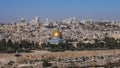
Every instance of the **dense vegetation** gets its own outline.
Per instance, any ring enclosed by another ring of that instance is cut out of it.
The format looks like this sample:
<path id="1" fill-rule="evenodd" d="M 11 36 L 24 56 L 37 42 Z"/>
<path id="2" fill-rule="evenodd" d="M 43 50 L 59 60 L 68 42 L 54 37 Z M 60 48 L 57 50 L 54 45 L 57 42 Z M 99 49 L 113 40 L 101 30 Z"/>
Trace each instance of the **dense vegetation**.
<path id="1" fill-rule="evenodd" d="M 0 53 L 8 53 L 23 52 L 30 52 L 33 48 L 34 50 L 39 49 L 53 51 L 58 51 L 73 50 L 71 51 L 76 50 L 95 50 L 102 49 L 100 50 L 105 49 L 120 49 L 120 40 L 118 39 L 117 39 L 106 37 L 105 39 L 101 41 L 102 40 L 95 39 L 94 41 L 96 42 L 91 44 L 92 43 L 85 43 L 81 42 L 77 43 L 77 48 L 74 47 L 72 43 L 66 42 L 67 43 L 62 43 L 55 45 L 57 44 L 44 43 L 40 45 L 38 43 L 26 41 L 27 40 L 21 40 L 23 41 L 13 43 L 10 39 L 7 41 L 4 39 L 3 38 L 0 42 Z"/>
<path id="2" fill-rule="evenodd" d="M 72 51 L 75 50 L 98 50 L 102 49 L 100 50 L 105 49 L 120 49 L 120 40 L 118 39 L 111 38 L 107 37 L 106 36 L 104 40 L 100 40 L 96 39 L 94 40 L 95 42 L 91 44 L 92 43 L 85 43 L 81 42 L 77 43 L 76 47 L 77 45 L 77 48 L 74 47 L 72 43 L 66 42 L 67 43 L 62 43 L 55 45 L 56 44 L 52 44 L 46 43 L 48 44 L 44 43 L 42 45 L 42 49 L 45 49 L 53 51 L 59 51 L 72 50 Z"/>
<path id="3" fill-rule="evenodd" d="M 56 45 L 57 44 L 53 44 L 47 43 L 48 44 L 44 43 L 41 45 L 43 50 L 44 49 L 51 51 L 59 51 L 72 50 L 76 48 L 70 43 L 66 42 L 67 43 L 60 43 Z"/>
<path id="4" fill-rule="evenodd" d="M 0 52 L 3 53 L 8 53 L 21 52 L 30 52 L 31 49 L 37 49 L 38 48 L 38 44 L 33 42 L 25 41 L 27 40 L 21 40 L 23 41 L 13 43 L 10 38 L 7 42 L 5 39 L 2 39 L 0 42 Z"/>
<path id="5" fill-rule="evenodd" d="M 93 40 L 96 42 L 92 44 L 90 43 L 86 43 L 88 44 L 81 42 L 80 41 L 77 45 L 78 49 L 84 50 L 88 50 L 92 49 L 90 50 L 97 49 L 95 50 L 102 49 L 120 49 L 120 40 L 118 39 L 114 40 L 116 39 L 112 38 L 107 37 L 102 41 L 97 39 Z"/>

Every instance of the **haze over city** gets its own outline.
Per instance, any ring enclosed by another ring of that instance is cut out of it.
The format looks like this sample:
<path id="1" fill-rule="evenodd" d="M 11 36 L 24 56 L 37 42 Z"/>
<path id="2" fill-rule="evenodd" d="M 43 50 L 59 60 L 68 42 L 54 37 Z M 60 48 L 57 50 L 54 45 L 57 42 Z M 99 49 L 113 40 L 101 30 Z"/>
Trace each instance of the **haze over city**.
<path id="1" fill-rule="evenodd" d="M 85 19 L 102 20 L 109 20 L 120 21 L 119 19 L 120 19 L 119 13 L 120 11 L 120 7 L 119 9 L 120 3 L 119 5 L 120 1 L 120 0 L 0 0 L 0 22 L 4 22 L 9 23 L 13 21 L 13 20 L 17 21 L 22 17 L 26 19 L 28 21 L 29 21 L 33 18 L 37 16 L 38 16 L 42 19 L 40 20 L 46 20 L 44 19 L 48 18 L 56 20 L 63 20 L 65 18 L 69 18 L 74 16 L 80 19 L 81 21 L 81 19 Z"/>

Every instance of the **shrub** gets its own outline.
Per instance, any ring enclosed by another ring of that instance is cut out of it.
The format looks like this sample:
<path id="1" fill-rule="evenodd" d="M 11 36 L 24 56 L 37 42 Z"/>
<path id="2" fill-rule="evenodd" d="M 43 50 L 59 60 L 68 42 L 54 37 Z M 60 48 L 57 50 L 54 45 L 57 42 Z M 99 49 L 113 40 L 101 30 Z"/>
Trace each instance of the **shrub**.
<path id="1" fill-rule="evenodd" d="M 43 60 L 42 66 L 45 67 L 49 67 L 53 65 L 50 63 L 49 62 L 47 59 L 43 59 Z"/>

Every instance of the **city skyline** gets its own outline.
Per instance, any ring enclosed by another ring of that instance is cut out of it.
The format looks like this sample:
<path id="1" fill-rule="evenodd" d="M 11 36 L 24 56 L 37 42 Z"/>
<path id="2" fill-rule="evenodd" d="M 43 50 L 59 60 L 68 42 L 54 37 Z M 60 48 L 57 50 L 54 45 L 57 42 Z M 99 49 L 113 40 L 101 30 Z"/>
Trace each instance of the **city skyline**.
<path id="1" fill-rule="evenodd" d="M 120 8 L 119 10 L 120 3 L 119 5 L 120 1 L 118 0 L 108 0 L 110 1 L 106 0 L 76 0 L 50 0 L 52 1 L 48 0 L 28 0 L 30 1 L 26 0 L 9 0 L 11 1 L 5 0 L 1 0 L 0 3 L 0 22 L 7 22 L 7 23 L 11 22 L 15 20 L 16 21 L 20 20 L 20 18 L 24 18 L 28 21 L 29 21 L 35 17 L 37 16 L 41 17 L 42 20 L 46 20 L 44 19 L 49 18 L 55 20 L 63 20 L 64 18 L 77 17 L 79 19 L 85 19 L 102 20 L 111 20 L 120 21 L 119 19 L 120 19 L 119 13 L 120 15 Z"/>

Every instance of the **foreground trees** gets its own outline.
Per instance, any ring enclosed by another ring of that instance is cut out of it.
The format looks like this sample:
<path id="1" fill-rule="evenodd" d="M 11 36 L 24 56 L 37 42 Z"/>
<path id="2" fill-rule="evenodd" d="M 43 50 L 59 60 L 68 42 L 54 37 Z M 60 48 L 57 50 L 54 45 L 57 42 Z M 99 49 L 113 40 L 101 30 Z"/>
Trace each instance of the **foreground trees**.
<path id="1" fill-rule="evenodd" d="M 23 52 L 29 52 L 33 49 L 36 50 L 34 49 L 39 49 L 53 51 L 59 51 L 72 50 L 70 51 L 77 50 L 95 50 L 102 49 L 100 50 L 105 49 L 120 49 L 120 40 L 118 39 L 117 39 L 106 37 L 105 39 L 101 41 L 102 40 L 95 39 L 94 41 L 96 42 L 91 44 L 92 43 L 85 43 L 81 42 L 77 43 L 77 45 L 75 48 L 72 43 L 68 42 L 64 43 L 60 43 L 56 45 L 57 44 L 44 43 L 40 45 L 37 43 L 24 40 L 19 41 L 21 42 L 17 42 L 13 43 L 10 38 L 7 42 L 5 39 L 2 39 L 0 42 L 0 53 L 8 53 Z"/>
<path id="2" fill-rule="evenodd" d="M 110 38 L 108 37 L 104 37 L 106 38 L 102 41 L 97 39 L 93 40 L 96 42 L 92 44 L 91 43 L 87 43 L 79 42 L 77 45 L 78 48 L 81 49 L 85 49 L 83 50 L 90 49 L 120 49 L 120 40 L 118 39 Z"/>
<path id="3" fill-rule="evenodd" d="M 44 49 L 52 51 L 61 51 L 70 50 L 74 50 L 75 48 L 73 45 L 73 44 L 67 42 L 65 43 L 53 44 L 48 43 L 44 43 L 40 46 L 42 46 L 42 49 Z"/>
<path id="4" fill-rule="evenodd" d="M 7 42 L 5 39 L 3 39 L 0 41 L 0 51 L 1 53 L 12 53 L 17 51 L 17 52 L 29 52 L 31 49 L 37 49 L 37 46 L 34 45 L 35 44 L 34 42 L 29 42 L 30 41 L 22 40 L 21 42 L 15 42 L 14 44 L 11 40 L 10 38 Z M 37 44 L 37 43 L 36 44 Z"/>

